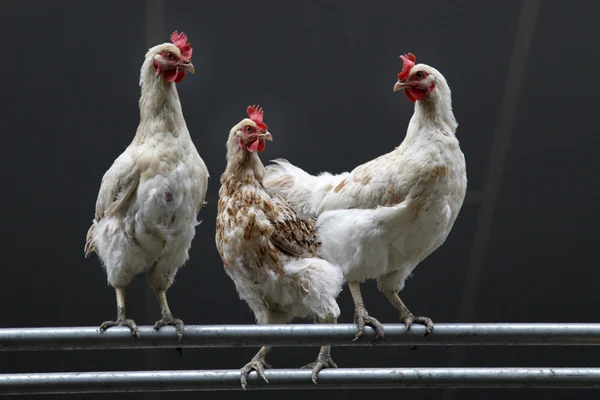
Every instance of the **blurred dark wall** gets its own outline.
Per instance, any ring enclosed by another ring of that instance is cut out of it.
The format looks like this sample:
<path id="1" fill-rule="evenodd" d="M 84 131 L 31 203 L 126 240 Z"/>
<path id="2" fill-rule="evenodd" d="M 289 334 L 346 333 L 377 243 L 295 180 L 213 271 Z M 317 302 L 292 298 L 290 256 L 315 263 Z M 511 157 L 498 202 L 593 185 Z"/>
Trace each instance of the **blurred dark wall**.
<path id="1" fill-rule="evenodd" d="M 262 155 L 264 161 L 283 156 L 313 173 L 324 170 L 342 172 L 395 148 L 402 140 L 414 105 L 391 89 L 402 66 L 398 55 L 409 51 L 444 74 L 452 89 L 459 138 L 468 163 L 469 189 L 476 196 L 482 191 L 523 2 L 517 1 L 390 1 L 200 2 L 184 0 L 164 2 L 164 42 L 172 30 L 186 31 L 193 46 L 197 72 L 178 85 L 188 128 L 211 173 L 207 207 L 202 210 L 188 265 L 180 271 L 169 295 L 171 309 L 188 324 L 252 324 L 254 317 L 224 272 L 213 241 L 219 177 L 225 166 L 225 141 L 230 127 L 243 118 L 248 104 L 262 104 L 274 140 Z M 114 295 L 96 258 L 83 258 L 84 236 L 93 218 L 95 201 L 102 175 L 132 139 L 138 122 L 139 72 L 153 27 L 147 27 L 146 1 L 71 1 L 2 3 L 1 54 L 3 139 L 1 147 L 4 239 L 0 327 L 95 326 L 115 315 Z M 598 217 L 597 154 L 600 142 L 596 120 L 598 51 L 600 2 L 542 1 L 524 74 L 491 231 L 491 239 L 476 292 L 473 322 L 598 322 L 597 262 L 594 253 Z M 196 349 L 179 356 L 175 350 L 0 353 L 0 372 L 240 368 L 256 349 Z M 476 200 L 465 205 L 446 244 L 419 267 L 401 295 L 410 308 L 439 322 L 457 321 L 479 208 Z M 597 366 L 598 350 L 582 348 L 514 348 L 467 348 L 463 366 Z M 447 366 L 451 349 L 422 347 L 413 352 L 405 348 L 357 348 L 332 350 L 335 361 L 343 367 Z M 595 398 L 589 391 L 458 391 L 457 399 L 526 399 Z M 140 324 L 152 324 L 158 317 L 158 306 L 150 304 L 151 320 L 146 308 L 147 280 L 140 275 L 127 291 L 128 314 Z M 315 355 L 295 347 L 273 350 L 269 360 L 275 367 L 296 367 L 312 361 Z M 363 291 L 369 311 L 384 322 L 397 322 L 397 315 L 370 282 Z M 163 398 L 277 398 L 282 392 L 164 393 Z M 342 391 L 347 399 L 383 399 L 406 394 L 400 391 Z M 348 290 L 341 294 L 342 323 L 352 322 L 353 310 Z M 159 398 L 152 394 L 110 395 L 81 396 L 87 398 Z M 442 390 L 408 392 L 422 399 L 440 399 Z M 290 399 L 303 399 L 309 392 L 285 392 Z M 311 396 L 324 399 L 336 392 L 311 392 Z"/>

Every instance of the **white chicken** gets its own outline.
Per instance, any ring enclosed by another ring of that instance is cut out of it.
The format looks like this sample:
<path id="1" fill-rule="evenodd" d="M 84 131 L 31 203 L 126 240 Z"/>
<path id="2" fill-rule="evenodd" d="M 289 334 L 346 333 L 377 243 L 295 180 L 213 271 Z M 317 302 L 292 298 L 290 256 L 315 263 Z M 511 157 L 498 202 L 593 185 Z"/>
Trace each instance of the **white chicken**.
<path id="1" fill-rule="evenodd" d="M 284 324 L 296 317 L 309 317 L 318 323 L 335 323 L 340 312 L 336 299 L 342 288 L 343 278 L 340 268 L 322 259 L 314 219 L 301 219 L 280 196 L 269 196 L 262 184 L 264 167 L 257 153 L 264 150 L 266 140 L 273 140 L 263 121 L 262 108 L 248 107 L 249 118 L 245 118 L 231 129 L 227 143 L 227 166 L 221 178 L 218 207 L 216 241 L 226 272 L 234 282 L 240 298 L 246 301 L 260 324 Z M 265 358 L 271 347 L 265 345 L 241 371 L 242 388 L 246 388 L 248 372 L 255 369 L 266 382 L 264 370 L 267 366 Z M 306 367 L 312 368 L 312 379 L 316 384 L 317 374 L 322 368 L 337 367 L 331 358 L 329 346 L 322 346 L 316 361 Z"/>
<path id="2" fill-rule="evenodd" d="M 178 270 L 187 260 L 197 221 L 197 214 L 204 203 L 209 174 L 192 141 L 185 122 L 175 83 L 181 81 L 187 72 L 194 73 L 194 67 L 191 61 L 192 49 L 185 34 L 174 32 L 171 36 L 172 43 L 160 44 L 148 50 L 141 71 L 140 123 L 133 141 L 117 159 L 103 177 L 96 204 L 95 218 L 88 232 L 85 248 L 86 257 L 92 252 L 96 252 L 106 270 L 108 283 L 116 290 L 117 320 L 104 322 L 100 328 L 101 332 L 113 326 L 127 326 L 136 338 L 140 334 L 135 322 L 125 316 L 125 290 L 136 274 L 147 272 L 150 285 L 155 291 L 160 307 L 162 318 L 156 322 L 155 329 L 168 325 L 175 326 L 177 335 L 181 339 L 184 327 L 181 320 L 173 317 L 168 305 L 166 291 L 171 285 Z"/>
<path id="3" fill-rule="evenodd" d="M 406 279 L 418 264 L 444 243 L 461 209 L 466 192 L 467 183 L 465 159 L 455 135 L 457 124 L 452 111 L 451 92 L 444 76 L 433 67 L 423 64 L 415 64 L 416 58 L 410 53 L 402 57 L 403 67 L 393 91 L 403 90 L 416 107 L 404 140 L 395 150 L 356 168 L 351 172 L 338 175 L 324 174 L 313 176 L 282 159 L 275 160 L 266 169 L 263 184 L 271 194 L 282 195 L 302 217 L 318 216 L 317 227 L 322 242 L 321 253 L 328 261 L 341 266 L 352 295 L 355 307 L 355 321 L 359 329 L 355 340 L 362 336 L 365 325 L 371 325 L 376 331 L 376 342 L 383 337 L 383 328 L 380 322 L 368 314 L 364 306 L 359 284 L 369 279 L 377 279 L 379 289 L 396 309 L 407 330 L 414 323 L 425 324 L 427 334 L 433 330 L 433 323 L 430 318 L 413 315 L 400 299 L 398 292 L 403 289 Z"/>

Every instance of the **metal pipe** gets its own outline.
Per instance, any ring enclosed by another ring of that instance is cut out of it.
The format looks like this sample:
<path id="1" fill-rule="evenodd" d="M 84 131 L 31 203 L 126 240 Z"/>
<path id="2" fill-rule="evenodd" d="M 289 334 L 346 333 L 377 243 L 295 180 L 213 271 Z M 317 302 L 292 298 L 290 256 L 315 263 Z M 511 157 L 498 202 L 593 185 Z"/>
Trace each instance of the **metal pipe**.
<path id="1" fill-rule="evenodd" d="M 396 388 L 584 388 L 600 388 L 600 368 L 396 368 L 398 369 L 328 369 L 320 372 L 317 386 L 311 382 L 311 370 L 267 370 L 266 374 L 269 384 L 264 383 L 253 371 L 249 377 L 248 390 L 281 389 L 331 389 L 336 388 L 373 389 Z M 210 370 L 208 371 L 159 371 L 113 372 L 57 373 L 14 374 L 0 375 L 0 395 L 57 394 L 157 391 L 162 392 L 189 391 L 241 390 L 239 370 Z"/>
<path id="2" fill-rule="evenodd" d="M 351 341 L 357 331 L 354 324 L 323 325 L 309 324 L 291 325 L 261 325 L 186 326 L 183 339 L 177 342 L 174 327 L 164 327 L 158 332 L 149 326 L 140 326 L 140 339 L 133 338 L 127 328 L 114 327 L 101 334 L 96 327 L 32 328 L 12 328 L 0 329 L 0 351 L 29 351 L 162 348 L 237 347 L 257 347 L 262 345 L 283 346 L 317 346 L 321 345 L 350 346 L 370 346 L 375 332 L 367 326 L 363 338 L 356 342 Z M 402 324 L 385 324 L 385 340 L 379 345 L 396 346 L 487 345 L 600 345 L 600 324 L 579 324 L 575 323 L 553 324 L 437 324 L 433 332 L 425 337 L 423 327 L 414 325 L 406 334 Z"/>

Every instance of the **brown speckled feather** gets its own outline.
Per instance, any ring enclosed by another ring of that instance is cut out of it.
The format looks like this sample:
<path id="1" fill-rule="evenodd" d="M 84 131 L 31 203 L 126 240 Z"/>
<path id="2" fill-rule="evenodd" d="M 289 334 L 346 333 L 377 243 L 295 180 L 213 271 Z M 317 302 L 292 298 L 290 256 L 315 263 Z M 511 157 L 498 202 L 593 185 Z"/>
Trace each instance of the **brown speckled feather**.
<path id="1" fill-rule="evenodd" d="M 302 219 L 298 217 L 296 213 L 281 196 L 277 195 L 272 199 L 273 207 L 268 207 L 265 213 L 275 228 L 270 239 L 273 244 L 280 250 L 288 255 L 300 257 L 312 257 L 318 255 L 320 244 L 317 238 L 317 233 L 314 219 Z"/>

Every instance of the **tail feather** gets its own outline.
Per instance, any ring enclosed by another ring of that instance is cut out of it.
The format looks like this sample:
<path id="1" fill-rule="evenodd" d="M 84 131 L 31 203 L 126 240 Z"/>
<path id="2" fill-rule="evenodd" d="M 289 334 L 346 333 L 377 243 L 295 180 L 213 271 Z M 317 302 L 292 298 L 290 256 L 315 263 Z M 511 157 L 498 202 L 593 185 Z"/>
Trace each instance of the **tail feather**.
<path id="1" fill-rule="evenodd" d="M 303 170 L 293 165 L 288 161 L 284 159 L 271 160 L 273 164 L 266 166 L 263 180 L 263 184 L 267 191 L 272 195 L 278 194 L 287 200 L 287 201 L 302 218 L 308 218 L 317 216 L 317 211 L 324 198 L 327 193 L 338 185 L 348 174 L 348 172 L 336 175 L 325 172 L 315 176 L 309 174 Z"/>
<path id="2" fill-rule="evenodd" d="M 85 258 L 89 257 L 90 254 L 96 251 L 95 245 L 93 239 L 93 235 L 94 229 L 96 225 L 95 219 L 92 225 L 89 229 L 86 236 L 86 241 L 84 249 Z"/>

